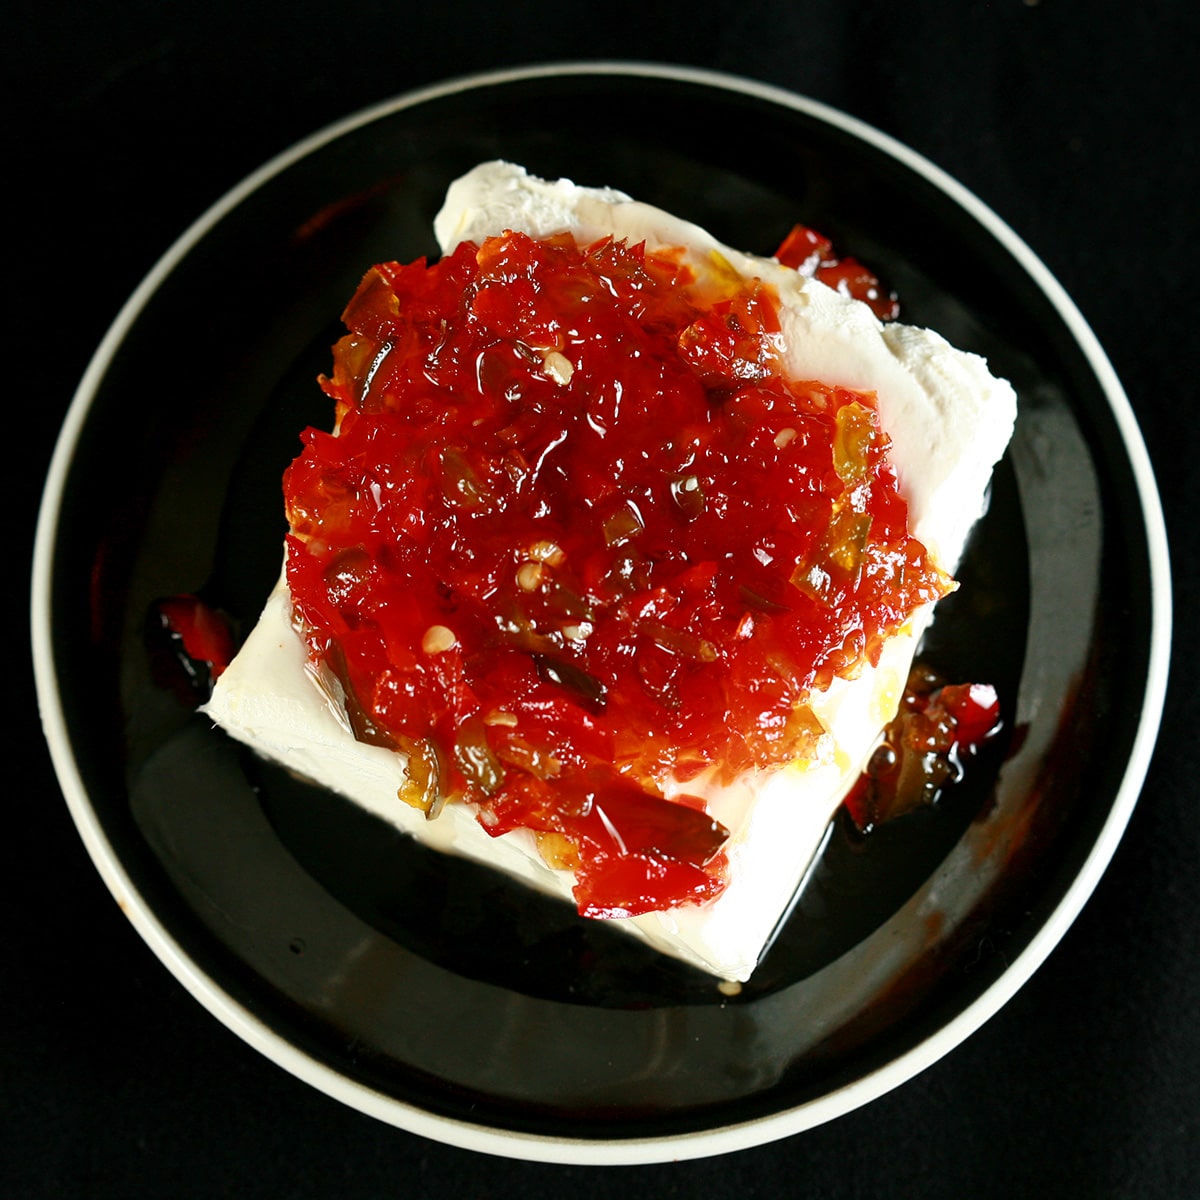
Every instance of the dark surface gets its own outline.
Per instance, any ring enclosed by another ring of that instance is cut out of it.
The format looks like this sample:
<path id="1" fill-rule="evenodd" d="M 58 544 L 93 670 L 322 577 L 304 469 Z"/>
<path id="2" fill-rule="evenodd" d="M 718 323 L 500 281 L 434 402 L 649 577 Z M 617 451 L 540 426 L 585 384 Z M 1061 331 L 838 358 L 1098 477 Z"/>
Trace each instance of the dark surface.
<path id="1" fill-rule="evenodd" d="M 1200 1038 L 1194 1022 L 1200 967 L 1191 932 L 1198 922 L 1195 697 L 1185 678 L 1196 577 L 1189 515 L 1197 502 L 1190 323 L 1196 165 L 1191 126 L 1200 109 L 1188 57 L 1200 25 L 1190 9 L 1007 0 L 986 7 L 946 4 L 761 6 L 659 6 L 648 21 L 609 5 L 585 20 L 504 5 L 504 26 L 486 9 L 446 6 L 410 13 L 384 5 L 346 4 L 318 18 L 289 5 L 210 6 L 184 15 L 132 4 L 112 13 L 72 4 L 25 10 L 12 28 L 4 76 L 18 141 L 8 165 L 16 329 L 7 356 L 16 400 L 9 445 L 19 515 L 18 580 L 24 581 L 39 482 L 76 380 L 126 295 L 186 225 L 254 167 L 315 129 L 396 92 L 470 70 L 575 57 L 630 57 L 713 66 L 790 87 L 845 109 L 909 143 L 973 189 L 1030 243 L 1083 309 L 1126 385 L 1155 463 L 1172 533 L 1180 640 L 1161 745 L 1125 840 L 1093 899 L 1050 960 L 1003 1011 L 956 1052 L 898 1091 L 830 1125 L 761 1149 L 678 1166 L 604 1169 L 513 1164 L 431 1144 L 368 1120 L 293 1080 L 222 1028 L 184 992 L 128 926 L 92 868 L 67 815 L 31 713 L 28 652 L 18 654 L 10 828 L 0 850 L 9 893 L 3 940 L 11 961 L 0 988 L 0 1194 L 41 1195 L 647 1195 L 1193 1195 L 1200 1183 Z M 10 588 L 11 622 L 25 646 L 25 591 Z M 113 470 L 138 470 L 117 448 Z"/>

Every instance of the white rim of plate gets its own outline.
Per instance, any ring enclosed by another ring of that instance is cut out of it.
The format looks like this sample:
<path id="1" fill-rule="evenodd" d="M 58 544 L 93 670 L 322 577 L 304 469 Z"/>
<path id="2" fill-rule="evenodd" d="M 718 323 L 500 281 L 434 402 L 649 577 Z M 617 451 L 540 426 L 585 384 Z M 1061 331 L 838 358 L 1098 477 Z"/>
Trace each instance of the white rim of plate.
<path id="1" fill-rule="evenodd" d="M 183 986 L 229 1029 L 288 1072 L 348 1106 L 403 1130 L 459 1147 L 500 1156 L 555 1163 L 625 1165 L 698 1158 L 746 1149 L 796 1134 L 850 1112 L 906 1082 L 947 1054 L 996 1013 L 1034 973 L 1070 927 L 1107 867 L 1136 804 L 1156 740 L 1167 684 L 1172 618 L 1166 529 L 1151 465 L 1129 401 L 1109 361 L 1081 313 L 1045 265 L 1005 222 L 969 191 L 926 158 L 873 127 L 834 108 L 773 85 L 710 70 L 654 63 L 582 60 L 472 74 L 400 95 L 325 127 L 262 165 L 198 218 L 163 255 L 123 306 L 85 371 L 66 416 L 48 472 L 35 539 L 31 600 L 32 643 L 38 704 L 52 760 L 74 822 L 104 882 L 141 937 Z M 1055 307 L 1091 366 L 1109 402 L 1131 463 L 1144 517 L 1150 561 L 1152 622 L 1146 697 L 1127 767 L 1108 817 L 1087 858 L 1063 898 L 1021 954 L 984 993 L 946 1025 L 890 1063 L 815 1100 L 753 1121 L 658 1138 L 589 1139 L 547 1136 L 483 1126 L 433 1114 L 357 1083 L 296 1048 L 234 999 L 189 958 L 134 887 L 103 832 L 78 770 L 61 706 L 51 644 L 50 601 L 54 549 L 64 487 L 86 415 L 115 352 L 153 294 L 195 244 L 244 199 L 291 164 L 349 132 L 389 114 L 461 92 L 538 78 L 603 74 L 672 80 L 746 95 L 807 114 L 877 148 L 931 182 L 991 233 L 1019 263 Z"/>

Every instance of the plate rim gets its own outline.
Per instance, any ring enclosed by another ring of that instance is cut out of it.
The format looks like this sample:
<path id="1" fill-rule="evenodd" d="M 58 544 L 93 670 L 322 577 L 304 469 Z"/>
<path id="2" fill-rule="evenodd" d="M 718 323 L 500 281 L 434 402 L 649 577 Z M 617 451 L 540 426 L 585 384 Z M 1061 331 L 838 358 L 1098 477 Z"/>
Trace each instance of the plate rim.
<path id="1" fill-rule="evenodd" d="M 271 1061 L 327 1095 L 391 1126 L 460 1148 L 533 1161 L 594 1165 L 627 1165 L 705 1157 L 746 1149 L 799 1133 L 861 1107 L 926 1070 L 992 1017 L 1025 984 L 1067 932 L 1109 864 L 1136 805 L 1155 745 L 1166 695 L 1172 620 L 1169 552 L 1163 512 L 1149 456 L 1129 400 L 1104 350 L 1075 303 L 1034 251 L 982 200 L 928 158 L 875 127 L 828 104 L 776 85 L 719 70 L 647 61 L 602 59 L 532 64 L 466 74 L 392 96 L 324 126 L 266 161 L 207 208 L 168 248 L 125 301 L 87 365 L 62 424 L 43 489 L 35 535 L 30 598 L 34 677 L 39 713 L 57 779 L 87 853 L 122 912 L 172 975 L 220 1022 Z M 569 1137 L 503 1129 L 434 1113 L 352 1080 L 284 1039 L 195 964 L 139 894 L 105 834 L 79 771 L 61 703 L 52 645 L 50 611 L 55 550 L 63 494 L 86 417 L 112 359 L 145 306 L 187 253 L 229 213 L 287 167 L 356 129 L 406 109 L 461 93 L 532 80 L 605 75 L 667 80 L 755 98 L 805 114 L 883 152 L 933 185 L 993 236 L 1053 306 L 1094 375 L 1116 423 L 1138 497 L 1148 557 L 1150 626 L 1144 698 L 1128 761 L 1107 816 L 1084 861 L 1057 904 L 1004 972 L 949 1022 L 888 1063 L 816 1099 L 764 1116 L 696 1131 L 648 1137 Z"/>

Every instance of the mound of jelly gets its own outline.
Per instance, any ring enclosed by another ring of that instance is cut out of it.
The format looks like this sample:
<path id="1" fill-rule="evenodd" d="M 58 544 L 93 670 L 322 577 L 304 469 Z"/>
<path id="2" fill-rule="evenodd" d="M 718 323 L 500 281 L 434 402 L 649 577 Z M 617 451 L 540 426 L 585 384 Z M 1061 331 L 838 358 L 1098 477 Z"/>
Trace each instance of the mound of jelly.
<path id="1" fill-rule="evenodd" d="M 290 522 L 286 576 L 310 654 L 362 740 L 406 752 L 409 778 L 401 797 L 434 818 L 446 803 L 471 803 L 487 831 L 531 830 L 547 863 L 575 871 L 575 899 L 586 916 L 623 916 L 712 898 L 724 887 L 723 829 L 693 792 L 812 754 L 823 731 L 807 703 L 811 691 L 856 675 L 912 613 L 953 586 L 911 535 L 872 395 L 785 376 L 776 295 L 760 281 L 737 276 L 717 255 L 695 266 L 682 254 L 607 239 L 580 247 L 568 234 L 540 240 L 509 232 L 478 245 L 467 241 L 434 265 L 383 263 L 369 271 L 346 310 L 331 374 L 320 382 L 337 407 L 334 432 L 309 429 L 283 483 Z"/>

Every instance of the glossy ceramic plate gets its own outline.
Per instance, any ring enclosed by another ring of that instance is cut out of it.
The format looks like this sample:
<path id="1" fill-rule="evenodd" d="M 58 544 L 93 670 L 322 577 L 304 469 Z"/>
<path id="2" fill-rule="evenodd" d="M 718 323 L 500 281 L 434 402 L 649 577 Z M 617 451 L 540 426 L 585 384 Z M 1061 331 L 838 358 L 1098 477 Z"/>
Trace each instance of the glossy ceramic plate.
<path id="1" fill-rule="evenodd" d="M 1166 547 L 1154 484 L 1125 396 L 1077 311 L 1029 250 L 978 201 L 913 153 L 836 111 L 747 81 L 671 68 L 608 64 L 534 69 L 473 78 L 398 99 L 316 135 L 250 177 L 181 238 L 126 305 L 83 380 L 53 461 L 39 534 L 33 595 L 36 669 L 47 734 L 71 812 L 103 877 L 148 944 L 208 1009 L 272 1059 L 342 1101 L 413 1132 L 486 1151 L 547 1160 L 629 1162 L 712 1154 L 777 1138 L 831 1118 L 902 1082 L 958 1043 L 1011 996 L 1062 935 L 1110 858 L 1137 796 L 1157 726 L 1165 679 L 1169 621 Z M 1008 731 L 943 803 L 860 838 L 840 819 L 753 981 L 730 997 L 710 979 L 475 866 L 432 855 L 344 802 L 253 758 L 192 710 L 196 698 L 164 662 L 153 619 L 159 597 L 194 592 L 249 629 L 278 571 L 283 521 L 278 483 L 304 425 L 330 419 L 314 378 L 326 365 L 342 307 L 370 263 L 436 253 L 430 226 L 448 182 L 476 162 L 500 156 L 542 174 L 613 186 L 691 219 L 737 247 L 769 254 L 796 220 L 814 226 L 878 270 L 902 297 L 904 320 L 933 327 L 1013 381 L 1021 401 L 1017 431 L 960 572 L 964 587 L 942 607 L 924 654 L 950 677 L 997 684 Z M 105 447 L 114 431 L 142 470 L 111 472 Z"/>

